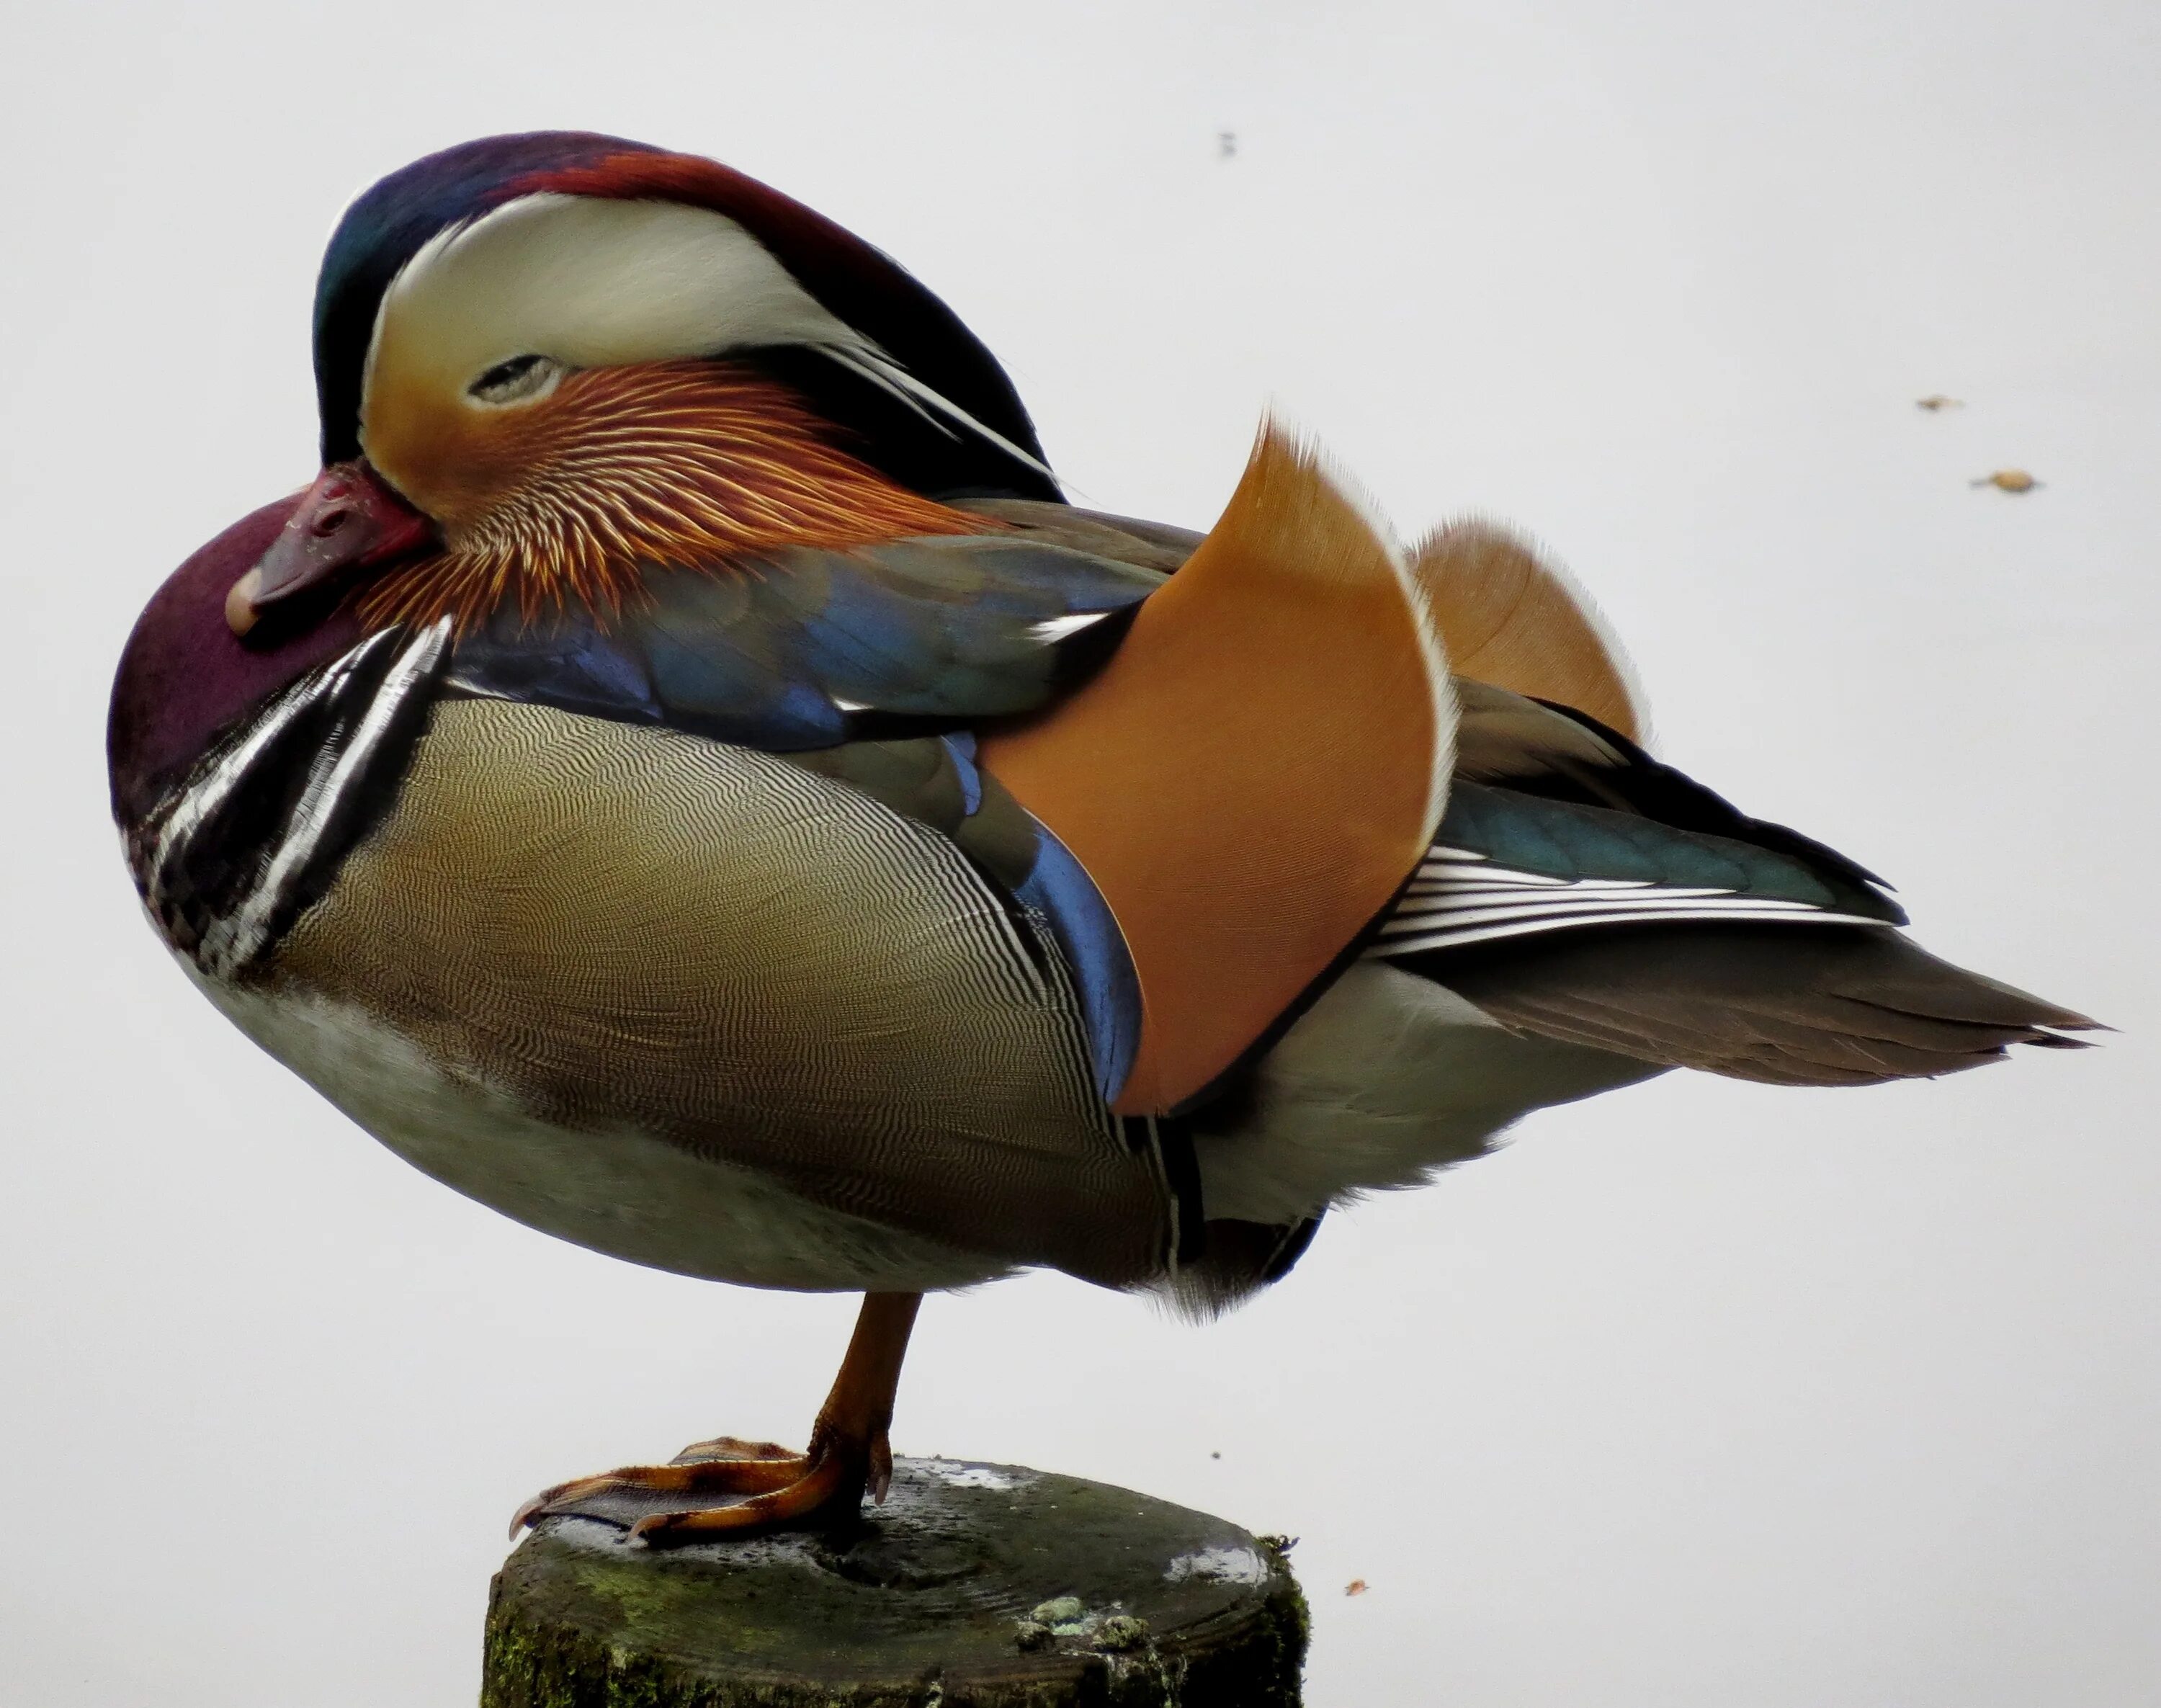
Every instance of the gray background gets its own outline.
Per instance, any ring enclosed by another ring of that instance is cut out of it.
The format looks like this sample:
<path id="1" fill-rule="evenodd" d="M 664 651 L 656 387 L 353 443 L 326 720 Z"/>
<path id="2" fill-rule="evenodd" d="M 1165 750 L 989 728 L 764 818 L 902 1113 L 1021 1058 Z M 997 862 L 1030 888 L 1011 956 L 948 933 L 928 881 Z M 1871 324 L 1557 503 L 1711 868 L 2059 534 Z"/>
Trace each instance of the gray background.
<path id="1" fill-rule="evenodd" d="M 200 539 L 312 473 L 307 303 L 320 246 L 346 197 L 419 153 L 490 130 L 581 124 L 724 157 L 901 255 L 1007 358 L 1079 496 L 1107 508 L 1205 525 L 1227 493 L 1268 400 L 1319 435 L 1409 532 L 1471 508 L 1531 528 L 1591 586 L 1634 652 L 1670 760 L 1892 875 L 1931 947 L 2118 1023 L 2106 1049 L 1872 1092 L 1783 1091 L 1684 1075 L 1528 1122 L 1514 1148 L 1431 1189 L 1333 1217 L 1289 1285 L 1205 1331 L 1054 1277 L 930 1303 L 900 1402 L 898 1444 L 1102 1476 L 1304 1538 L 1315 1704 L 2097 1705 L 2153 1701 L 2160 1670 L 2153 878 L 2157 475 L 2161 473 L 2161 12 L 2132 3 L 1145 6 L 429 4 L 12 7 L 0 30 L 6 541 L 5 1143 L 0 1145 L 0 1699 L 29 1705 L 463 1703 L 472 1697 L 482 1599 L 508 1512 L 536 1487 L 714 1432 L 799 1436 L 836 1360 L 852 1303 L 722 1289 L 636 1270 L 529 1234 L 411 1173 L 247 1045 L 188 990 L 139 920 L 105 819 L 100 726 L 112 660 L 148 591 Z M 2049 483 L 2023 499 L 1966 484 L 2008 463 Z M 1940 388 L 1971 407 L 1932 418 L 1912 399 Z"/>

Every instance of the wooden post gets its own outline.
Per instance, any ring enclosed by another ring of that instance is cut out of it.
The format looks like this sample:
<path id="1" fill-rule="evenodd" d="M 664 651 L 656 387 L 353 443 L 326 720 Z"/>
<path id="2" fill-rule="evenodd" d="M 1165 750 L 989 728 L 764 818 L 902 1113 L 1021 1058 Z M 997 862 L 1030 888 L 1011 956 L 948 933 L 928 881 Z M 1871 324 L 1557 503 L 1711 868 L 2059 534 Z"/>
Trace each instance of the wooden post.
<path id="1" fill-rule="evenodd" d="M 513 1552 L 494 1581 L 487 1617 L 482 1708 L 1297 1708 L 1307 1627 L 1306 1606 L 1277 1544 L 1204 1514 L 1109 1486 L 1013 1466 L 898 1459 L 888 1502 L 850 1528 L 653 1550 L 627 1540 L 629 1504 L 547 1520 Z"/>

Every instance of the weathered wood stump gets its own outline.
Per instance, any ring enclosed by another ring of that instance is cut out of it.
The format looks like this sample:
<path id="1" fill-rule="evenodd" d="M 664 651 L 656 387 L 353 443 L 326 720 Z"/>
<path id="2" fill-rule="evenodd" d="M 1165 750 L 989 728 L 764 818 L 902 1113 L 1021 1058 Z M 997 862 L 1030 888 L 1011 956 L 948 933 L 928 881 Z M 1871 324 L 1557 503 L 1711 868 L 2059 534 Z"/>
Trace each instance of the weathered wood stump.
<path id="1" fill-rule="evenodd" d="M 482 1708 L 1296 1708 L 1306 1636 L 1306 1606 L 1277 1544 L 1207 1515 L 1104 1484 L 1012 1466 L 909 1458 L 896 1461 L 888 1502 L 848 1528 L 654 1550 L 628 1541 L 626 1528 L 653 1505 L 618 1497 L 544 1523 L 514 1551 L 494 1581 L 487 1617 Z"/>

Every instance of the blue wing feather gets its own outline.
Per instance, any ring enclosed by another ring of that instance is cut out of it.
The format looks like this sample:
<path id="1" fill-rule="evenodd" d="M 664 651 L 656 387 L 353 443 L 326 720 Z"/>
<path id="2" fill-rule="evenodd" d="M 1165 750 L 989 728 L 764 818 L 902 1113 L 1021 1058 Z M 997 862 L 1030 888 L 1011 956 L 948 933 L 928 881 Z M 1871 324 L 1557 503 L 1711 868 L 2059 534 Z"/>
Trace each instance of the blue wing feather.
<path id="1" fill-rule="evenodd" d="M 659 722 L 775 752 L 810 750 L 854 738 L 878 718 L 968 723 L 1031 711 L 1049 703 L 1105 653 L 1120 623 L 1164 580 L 1157 572 L 1060 546 L 987 535 L 895 540 L 846 550 L 794 548 L 709 570 L 657 567 L 645 575 L 643 597 L 605 625 L 581 608 L 528 621 L 508 606 L 459 644 L 453 680 L 465 690 L 641 722 Z"/>

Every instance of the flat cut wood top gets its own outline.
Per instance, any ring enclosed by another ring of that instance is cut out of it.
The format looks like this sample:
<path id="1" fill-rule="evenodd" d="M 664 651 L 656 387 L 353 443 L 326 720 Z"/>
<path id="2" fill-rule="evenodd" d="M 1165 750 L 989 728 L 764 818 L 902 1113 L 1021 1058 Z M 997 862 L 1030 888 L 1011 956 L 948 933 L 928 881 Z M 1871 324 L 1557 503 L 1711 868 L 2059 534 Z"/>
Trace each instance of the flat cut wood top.
<path id="1" fill-rule="evenodd" d="M 482 1708 L 1061 1708 L 1086 1702 L 1127 1708 L 1295 1708 L 1305 1642 L 1305 1606 L 1279 1551 L 1226 1521 L 1111 1486 L 1013 1466 L 909 1458 L 897 1461 L 889 1499 L 849 1531 L 776 1536 L 658 1552 L 627 1542 L 624 1528 L 647 1508 L 633 1497 L 612 1497 L 581 1516 L 549 1519 L 507 1561 L 491 1594 Z"/>

